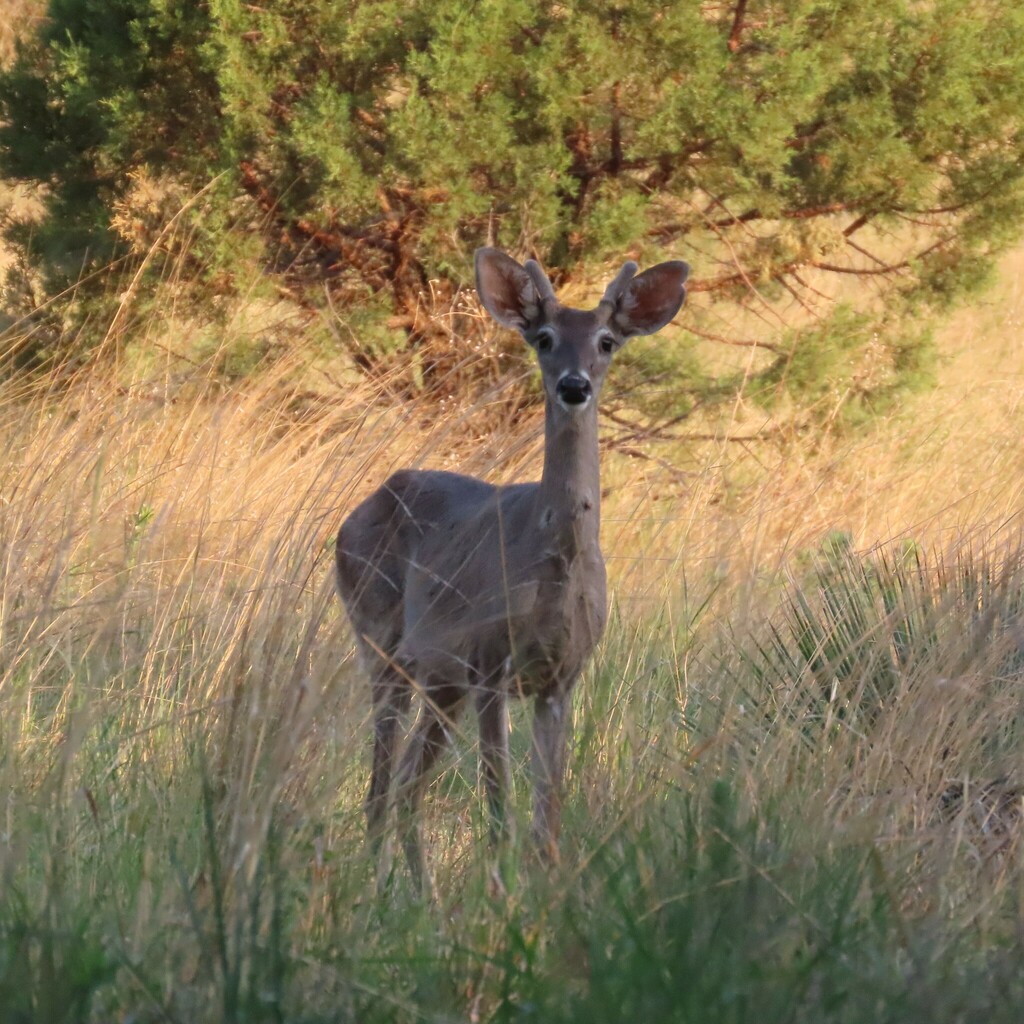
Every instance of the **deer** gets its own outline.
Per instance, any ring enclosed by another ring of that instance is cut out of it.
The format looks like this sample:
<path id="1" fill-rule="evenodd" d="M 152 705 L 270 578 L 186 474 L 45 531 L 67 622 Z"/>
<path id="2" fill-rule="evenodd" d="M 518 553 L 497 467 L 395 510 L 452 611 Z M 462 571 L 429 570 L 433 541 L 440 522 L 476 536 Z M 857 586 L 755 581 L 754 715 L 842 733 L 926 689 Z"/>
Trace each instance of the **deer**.
<path id="1" fill-rule="evenodd" d="M 531 767 L 533 793 L 532 838 L 540 860 L 557 862 L 571 694 L 607 625 L 606 572 L 599 539 L 601 493 L 597 402 L 612 358 L 632 336 L 655 334 L 670 322 L 684 303 L 689 267 L 682 261 L 661 262 L 639 274 L 636 262 L 626 261 L 592 311 L 560 305 L 547 275 L 534 259 L 521 264 L 496 248 L 482 247 L 475 252 L 476 289 L 483 307 L 500 326 L 518 331 L 539 361 L 544 397 L 544 456 L 540 481 L 498 486 L 477 478 L 446 471 L 406 469 L 396 471 L 345 518 L 336 540 L 336 584 L 372 687 L 373 755 L 365 812 L 369 843 L 380 867 L 394 787 L 399 835 L 415 891 L 432 890 L 423 848 L 419 810 L 434 772 L 464 705 L 474 703 L 478 722 L 480 766 L 492 845 L 515 835 L 506 804 L 511 787 L 508 704 L 511 697 L 533 700 Z M 416 693 L 420 707 L 396 766 L 399 732 Z"/>

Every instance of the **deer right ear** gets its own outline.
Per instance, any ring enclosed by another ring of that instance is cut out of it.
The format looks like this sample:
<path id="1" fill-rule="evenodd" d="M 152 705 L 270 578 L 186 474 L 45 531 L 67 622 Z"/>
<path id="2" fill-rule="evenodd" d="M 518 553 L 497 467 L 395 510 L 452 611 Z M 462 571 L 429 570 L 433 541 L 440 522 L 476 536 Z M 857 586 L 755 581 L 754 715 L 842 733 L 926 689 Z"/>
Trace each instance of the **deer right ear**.
<path id="1" fill-rule="evenodd" d="M 686 294 L 685 283 L 689 273 L 689 266 L 681 261 L 671 261 L 656 265 L 631 279 L 617 300 L 613 318 L 624 337 L 653 334 L 670 322 L 683 304 Z"/>
<path id="2" fill-rule="evenodd" d="M 485 308 L 496 321 L 506 327 L 525 332 L 540 319 L 542 308 L 541 299 L 528 272 L 514 260 L 499 250 L 488 247 L 476 249 L 475 260 L 476 282 L 478 294 Z"/>

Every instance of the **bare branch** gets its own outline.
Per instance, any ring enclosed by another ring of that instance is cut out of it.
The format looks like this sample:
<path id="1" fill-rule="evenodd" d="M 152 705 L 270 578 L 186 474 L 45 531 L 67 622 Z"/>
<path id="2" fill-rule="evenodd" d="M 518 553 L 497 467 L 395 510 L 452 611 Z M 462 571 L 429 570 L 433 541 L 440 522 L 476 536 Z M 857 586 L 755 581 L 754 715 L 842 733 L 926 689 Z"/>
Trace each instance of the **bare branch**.
<path id="1" fill-rule="evenodd" d="M 880 266 L 885 267 L 885 261 L 875 255 L 865 248 L 859 245 L 847 238 L 846 243 L 849 247 L 853 249 Z"/>
<path id="2" fill-rule="evenodd" d="M 790 276 L 805 290 L 812 293 L 826 303 L 833 301 L 831 297 L 802 279 L 796 271 L 792 271 Z"/>
<path id="3" fill-rule="evenodd" d="M 822 261 L 812 261 L 809 265 L 817 269 L 829 272 L 858 276 L 880 276 L 889 275 L 908 268 L 910 265 L 908 261 L 890 265 L 884 265 L 874 268 L 866 268 L 846 267 Z"/>
<path id="4" fill-rule="evenodd" d="M 781 273 L 774 277 L 782 287 L 789 292 L 796 303 L 807 313 L 811 316 L 817 319 L 818 315 L 816 311 L 796 290 L 786 279 L 786 275 Z M 802 285 L 804 283 L 797 278 L 794 266 L 787 272 L 792 276 Z"/>
<path id="5" fill-rule="evenodd" d="M 849 211 L 856 208 L 860 203 L 838 202 L 819 206 L 788 210 L 775 215 L 767 216 L 756 208 L 737 215 L 732 215 L 728 218 L 712 222 L 715 227 L 726 227 L 754 220 L 776 218 L 798 220 L 809 219 Z"/>
<path id="6" fill-rule="evenodd" d="M 868 224 L 872 217 L 872 214 L 864 213 L 849 224 L 843 231 L 843 235 L 848 238 Z"/>
<path id="7" fill-rule="evenodd" d="M 913 260 L 918 260 L 943 247 L 952 239 L 948 237 L 942 237 L 933 244 L 918 252 L 912 257 L 899 263 L 885 265 L 875 268 L 862 268 L 844 267 L 819 261 L 815 261 L 808 264 L 816 268 L 831 272 L 862 276 L 878 276 L 890 274 L 899 271 L 909 269 Z"/>
<path id="8" fill-rule="evenodd" d="M 713 333 L 700 330 L 688 325 L 684 329 L 689 333 L 706 340 L 718 343 L 737 347 L 758 348 L 767 350 L 782 355 L 782 349 L 775 344 L 763 341 L 730 338 Z"/>
<path id="9" fill-rule="evenodd" d="M 658 427 L 652 427 L 647 430 L 638 430 L 632 434 L 608 439 L 605 443 L 612 448 L 623 450 L 622 446 L 644 441 L 673 442 L 685 441 L 700 442 L 725 442 L 729 443 L 768 442 L 782 435 L 783 431 L 778 427 L 747 435 L 718 434 L 713 432 L 669 433 Z"/>

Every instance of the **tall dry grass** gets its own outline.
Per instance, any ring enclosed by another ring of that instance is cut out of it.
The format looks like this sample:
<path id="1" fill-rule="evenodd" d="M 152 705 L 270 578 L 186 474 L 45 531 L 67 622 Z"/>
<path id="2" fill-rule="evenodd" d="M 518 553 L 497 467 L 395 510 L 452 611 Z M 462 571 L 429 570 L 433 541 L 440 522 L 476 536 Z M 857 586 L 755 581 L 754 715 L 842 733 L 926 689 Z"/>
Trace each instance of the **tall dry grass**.
<path id="1" fill-rule="evenodd" d="M 427 814 L 441 906 L 423 909 L 402 889 L 378 904 L 361 836 L 370 704 L 331 585 L 331 541 L 344 512 L 399 465 L 446 466 L 504 481 L 536 474 L 541 456 L 539 417 L 510 425 L 497 387 L 447 409 L 391 402 L 357 379 L 309 390 L 321 358 L 296 338 L 291 354 L 233 384 L 190 363 L 151 325 L 159 356 L 6 387 L 0 403 L 0 770 L 4 800 L 0 847 L 0 1003 L 11 1020 L 275 1020 L 622 1019 L 643 1014 L 674 1020 L 901 1020 L 1012 1019 L 1004 995 L 1019 991 L 1021 733 L 1024 577 L 1019 554 L 1021 376 L 1011 364 L 1023 311 L 1013 258 L 993 306 L 964 312 L 951 326 L 941 387 L 892 419 L 854 437 L 736 442 L 756 413 L 739 402 L 734 423 L 700 425 L 721 439 L 670 447 L 620 442 L 606 423 L 604 541 L 612 580 L 613 628 L 578 693 L 562 867 L 546 876 L 520 847 L 511 893 L 495 897 L 475 786 L 472 729 L 461 736 Z M 520 766 L 527 754 L 520 708 L 513 749 Z M 931 994 L 945 984 L 949 1011 Z"/>
<path id="2" fill-rule="evenodd" d="M 13 59 L 18 41 L 27 38 L 45 16 L 46 6 L 41 0 L 6 0 L 3 12 L 4 16 L 0 24 L 0 66 L 7 66 Z"/>

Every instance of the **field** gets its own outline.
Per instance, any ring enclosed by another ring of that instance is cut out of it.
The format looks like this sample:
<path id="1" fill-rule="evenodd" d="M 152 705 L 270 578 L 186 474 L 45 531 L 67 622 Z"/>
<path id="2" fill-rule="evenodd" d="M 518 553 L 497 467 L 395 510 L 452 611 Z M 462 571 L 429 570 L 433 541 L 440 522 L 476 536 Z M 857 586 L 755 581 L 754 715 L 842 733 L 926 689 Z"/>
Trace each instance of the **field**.
<path id="1" fill-rule="evenodd" d="M 715 442 L 610 445 L 604 456 L 604 543 L 612 581 L 612 628 L 577 692 L 560 866 L 542 868 L 523 841 L 509 851 L 507 892 L 496 884 L 476 787 L 474 736 L 469 721 L 427 805 L 437 905 L 414 900 L 399 869 L 390 894 L 378 900 L 360 810 L 368 774 L 369 698 L 331 582 L 331 543 L 343 513 L 398 465 L 454 466 L 499 481 L 529 477 L 540 465 L 539 419 L 508 426 L 490 395 L 460 398 L 449 410 L 388 403 L 354 379 L 327 388 L 300 339 L 293 353 L 233 384 L 155 345 L 163 355 L 80 370 L 73 379 L 7 387 L 0 402 L 0 873 L 0 1018 L 9 1021 L 494 1021 L 893 1022 L 1018 1021 L 1024 993 L 1024 879 L 1021 842 L 1024 783 L 1024 578 L 1019 525 L 1024 476 L 1023 251 L 1006 259 L 998 286 L 942 329 L 939 385 L 875 425 L 841 437 L 739 441 L 755 412 L 738 408 Z M 528 814 L 526 708 L 513 715 L 517 817 Z"/>

